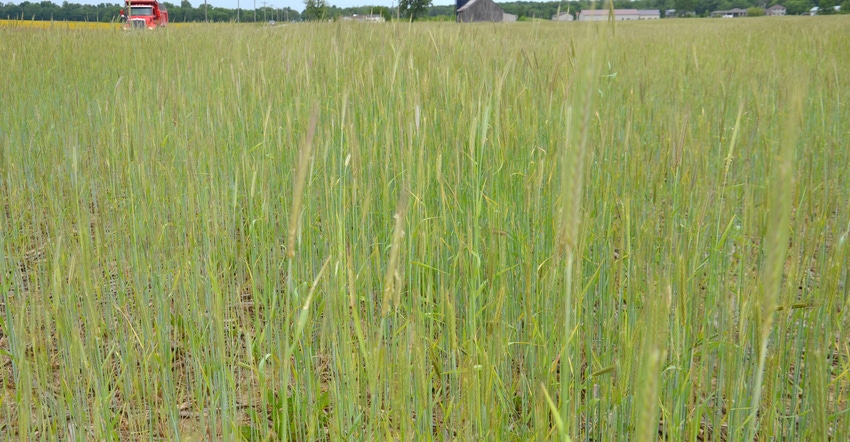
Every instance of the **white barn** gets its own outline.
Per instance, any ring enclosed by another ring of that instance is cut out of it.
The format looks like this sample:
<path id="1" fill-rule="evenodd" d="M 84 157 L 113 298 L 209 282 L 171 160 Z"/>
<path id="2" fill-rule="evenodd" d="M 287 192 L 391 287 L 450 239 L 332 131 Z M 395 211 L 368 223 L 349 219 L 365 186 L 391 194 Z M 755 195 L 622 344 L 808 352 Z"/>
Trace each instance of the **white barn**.
<path id="1" fill-rule="evenodd" d="M 639 20 L 647 20 L 660 19 L 660 10 L 654 9 L 656 10 L 638 10 L 638 14 Z"/>
<path id="2" fill-rule="evenodd" d="M 607 9 L 600 9 L 598 10 L 585 10 L 581 11 L 578 17 L 578 21 L 604 21 L 608 20 L 611 11 Z M 633 20 L 639 20 L 640 17 L 637 9 L 614 9 L 613 12 L 614 16 L 614 20 L 620 21 Z"/>
<path id="3" fill-rule="evenodd" d="M 574 19 L 573 15 L 571 13 L 567 12 L 562 12 L 559 14 L 553 15 L 551 20 L 554 21 L 573 21 Z"/>

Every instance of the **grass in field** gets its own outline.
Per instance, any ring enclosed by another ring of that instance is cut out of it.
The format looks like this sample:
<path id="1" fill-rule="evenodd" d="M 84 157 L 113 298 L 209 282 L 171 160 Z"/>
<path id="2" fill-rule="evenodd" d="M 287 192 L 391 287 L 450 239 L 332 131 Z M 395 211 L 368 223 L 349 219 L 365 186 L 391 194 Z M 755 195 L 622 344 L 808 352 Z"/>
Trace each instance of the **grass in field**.
<path id="1" fill-rule="evenodd" d="M 310 24 L 269 27 L 213 25 L 137 33 L 0 29 L 0 196 L 0 434 L 4 439 L 117 440 L 370 440 L 397 439 L 568 440 L 846 440 L 850 435 L 850 288 L 850 155 L 847 17 L 680 20 L 610 25 L 536 23 L 504 25 L 408 24 Z"/>

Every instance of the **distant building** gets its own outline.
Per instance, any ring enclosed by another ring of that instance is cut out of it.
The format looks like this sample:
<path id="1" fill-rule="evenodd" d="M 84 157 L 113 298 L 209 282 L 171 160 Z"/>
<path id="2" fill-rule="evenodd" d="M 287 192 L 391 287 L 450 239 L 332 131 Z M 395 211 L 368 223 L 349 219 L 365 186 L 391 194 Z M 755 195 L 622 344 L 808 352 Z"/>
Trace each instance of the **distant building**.
<path id="1" fill-rule="evenodd" d="M 682 11 L 680 12 L 674 9 L 667 9 L 664 16 L 666 18 L 688 17 L 692 17 L 696 15 L 694 11 Z"/>
<path id="2" fill-rule="evenodd" d="M 552 16 L 552 21 L 573 21 L 574 19 L 573 15 L 571 13 L 567 12 L 562 12 L 558 14 Z"/>
<path id="3" fill-rule="evenodd" d="M 368 14 L 364 15 L 358 14 L 354 14 L 350 16 L 345 16 L 341 19 L 345 21 L 370 22 L 385 22 L 385 18 L 383 16 L 376 14 Z"/>
<path id="4" fill-rule="evenodd" d="M 766 9 L 765 11 L 765 15 L 768 16 L 782 16 L 786 15 L 786 11 L 787 11 L 785 7 L 777 4 Z"/>
<path id="5" fill-rule="evenodd" d="M 504 13 L 503 14 L 503 22 L 516 22 L 518 18 L 518 16 L 514 14 Z"/>
<path id="6" fill-rule="evenodd" d="M 608 20 L 611 13 L 611 11 L 607 9 L 601 9 L 597 10 L 584 10 L 579 13 L 578 20 L 581 21 L 604 21 Z M 613 14 L 614 20 L 620 21 L 631 20 L 639 20 L 640 17 L 637 9 L 614 9 Z"/>
<path id="7" fill-rule="evenodd" d="M 457 22 L 493 22 L 516 21 L 516 16 L 511 14 L 505 14 L 502 8 L 492 0 L 457 0 L 456 5 Z"/>
<path id="8" fill-rule="evenodd" d="M 660 19 L 660 10 L 638 10 L 638 20 L 645 20 Z"/>
<path id="9" fill-rule="evenodd" d="M 714 11 L 711 13 L 711 17 L 723 17 L 725 18 L 744 17 L 747 15 L 747 9 L 735 8 L 730 10 L 724 10 Z"/>
<path id="10" fill-rule="evenodd" d="M 641 20 L 660 19 L 660 10 L 615 9 L 614 8 L 613 13 L 614 20 L 620 21 L 631 20 Z M 578 18 L 579 21 L 607 21 L 612 12 L 611 10 L 605 9 L 600 9 L 598 10 L 584 10 L 579 13 Z"/>
<path id="11" fill-rule="evenodd" d="M 813 16 L 818 15 L 819 9 L 819 7 L 814 7 L 810 9 L 809 14 L 809 15 Z M 839 12 L 841 8 L 841 6 L 839 5 L 834 6 L 834 12 Z"/>

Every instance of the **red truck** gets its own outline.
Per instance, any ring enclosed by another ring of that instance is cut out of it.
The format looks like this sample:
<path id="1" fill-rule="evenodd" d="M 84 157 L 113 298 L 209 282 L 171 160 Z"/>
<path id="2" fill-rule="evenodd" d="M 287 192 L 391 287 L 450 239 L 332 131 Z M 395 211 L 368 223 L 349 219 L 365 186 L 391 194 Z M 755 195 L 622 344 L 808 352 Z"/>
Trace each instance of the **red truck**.
<path id="1" fill-rule="evenodd" d="M 125 10 L 121 10 L 120 14 L 122 19 L 126 20 L 124 27 L 126 29 L 153 29 L 166 26 L 168 22 L 168 13 L 164 5 L 155 0 L 126 0 L 126 6 L 128 13 L 125 15 Z"/>

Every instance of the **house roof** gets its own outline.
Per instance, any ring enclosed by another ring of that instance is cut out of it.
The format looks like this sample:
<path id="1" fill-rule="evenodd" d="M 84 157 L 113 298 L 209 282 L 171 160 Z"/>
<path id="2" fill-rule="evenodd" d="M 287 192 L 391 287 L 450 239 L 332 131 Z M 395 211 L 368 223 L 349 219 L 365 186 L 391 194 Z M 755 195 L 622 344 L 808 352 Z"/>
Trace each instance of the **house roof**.
<path id="1" fill-rule="evenodd" d="M 819 7 L 816 6 L 812 8 L 811 7 L 810 12 L 817 12 L 819 11 Z M 833 7 L 835 11 L 840 11 L 841 7 L 840 5 L 837 5 Z"/>
<path id="2" fill-rule="evenodd" d="M 742 15 L 747 14 L 747 10 L 738 8 L 733 8 L 735 9 L 727 10 L 720 10 L 711 12 L 711 16 L 728 15 L 740 14 Z"/>
<path id="3" fill-rule="evenodd" d="M 655 9 L 653 10 L 637 10 L 639 16 L 640 15 L 660 15 L 660 10 Z"/>
<path id="4" fill-rule="evenodd" d="M 581 11 L 581 15 L 594 16 L 606 16 L 611 12 L 607 9 L 600 9 L 596 10 L 585 10 Z M 634 9 L 614 9 L 614 15 L 638 15 L 638 10 Z"/>
<path id="5" fill-rule="evenodd" d="M 769 10 L 783 10 L 787 9 L 783 6 L 781 5 L 776 4 L 778 5 L 774 5 L 766 9 Z"/>
<path id="6" fill-rule="evenodd" d="M 460 8 L 457 9 L 457 12 L 462 12 L 468 9 L 474 4 L 478 2 L 480 0 L 470 0 Z M 481 0 L 483 1 L 485 0 Z"/>
<path id="7" fill-rule="evenodd" d="M 457 12 L 459 12 L 463 11 L 467 9 L 473 5 L 478 0 L 471 0 L 466 3 L 460 8 L 457 9 Z"/>

